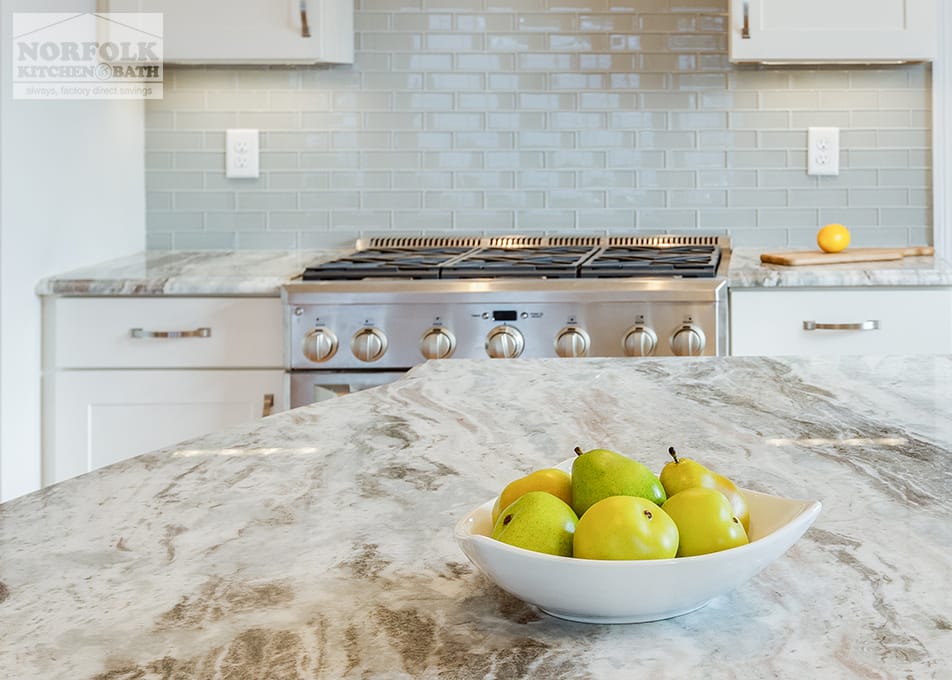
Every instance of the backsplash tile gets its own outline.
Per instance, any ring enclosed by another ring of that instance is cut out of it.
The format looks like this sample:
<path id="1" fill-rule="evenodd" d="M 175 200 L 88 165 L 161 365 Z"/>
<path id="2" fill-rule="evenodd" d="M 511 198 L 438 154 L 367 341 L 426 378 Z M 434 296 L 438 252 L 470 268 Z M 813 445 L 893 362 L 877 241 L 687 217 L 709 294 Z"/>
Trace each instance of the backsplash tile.
<path id="1" fill-rule="evenodd" d="M 856 245 L 922 244 L 931 240 L 931 71 L 929 66 L 768 68 L 730 65 L 726 55 L 726 0 L 356 0 L 356 62 L 353 67 L 167 68 L 164 99 L 146 103 L 147 247 L 152 248 L 304 248 L 348 246 L 360 235 L 394 230 L 437 233 L 694 231 L 731 234 L 736 246 L 812 246 L 817 226 L 834 220 L 852 226 Z M 224 177 L 224 129 L 251 126 L 261 130 L 261 178 L 235 181 Z M 840 175 L 832 178 L 805 175 L 807 126 L 841 127 Z"/>

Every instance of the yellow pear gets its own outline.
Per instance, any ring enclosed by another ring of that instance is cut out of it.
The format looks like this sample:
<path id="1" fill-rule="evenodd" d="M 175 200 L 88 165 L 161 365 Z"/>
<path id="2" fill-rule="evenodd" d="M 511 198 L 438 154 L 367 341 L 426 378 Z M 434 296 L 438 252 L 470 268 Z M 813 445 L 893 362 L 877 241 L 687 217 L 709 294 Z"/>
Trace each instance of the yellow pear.
<path id="1" fill-rule="evenodd" d="M 573 556 L 579 558 L 605 560 L 640 560 L 673 558 L 677 555 L 679 540 L 678 529 L 672 518 L 653 502 L 643 497 L 619 495 L 605 498 L 593 504 L 578 521 L 573 542 Z"/>
<path id="2" fill-rule="evenodd" d="M 533 472 L 509 483 L 497 498 L 492 510 L 492 519 L 494 526 L 502 510 L 529 491 L 542 491 L 550 493 L 563 501 L 570 506 L 572 505 L 571 480 L 569 474 L 556 468 L 545 468 Z"/>
<path id="3" fill-rule="evenodd" d="M 672 497 L 681 491 L 691 488 L 700 487 L 713 489 L 718 491 L 725 496 L 730 503 L 733 510 L 733 515 L 739 519 L 745 531 L 749 533 L 749 510 L 746 500 L 736 486 L 727 478 L 717 473 L 712 471 L 696 461 L 686 458 L 680 458 L 673 447 L 669 447 L 668 452 L 673 459 L 664 466 L 659 477 L 668 497 Z"/>
<path id="4" fill-rule="evenodd" d="M 677 557 L 683 557 L 707 554 L 747 544 L 748 537 L 738 518 L 733 515 L 733 510 L 727 498 L 722 494 L 713 489 L 705 487 L 694 487 L 682 491 L 669 498 L 664 504 L 661 509 L 668 514 L 677 527 L 679 540 L 677 550 Z"/>

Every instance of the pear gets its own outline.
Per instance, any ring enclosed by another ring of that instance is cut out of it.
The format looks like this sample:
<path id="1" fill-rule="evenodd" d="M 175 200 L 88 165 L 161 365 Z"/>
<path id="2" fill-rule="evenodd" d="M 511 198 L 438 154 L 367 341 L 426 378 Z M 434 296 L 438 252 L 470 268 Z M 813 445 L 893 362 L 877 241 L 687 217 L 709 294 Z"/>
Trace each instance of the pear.
<path id="1" fill-rule="evenodd" d="M 717 490 L 705 487 L 692 487 L 676 493 L 665 502 L 661 509 L 673 520 L 677 527 L 679 538 L 677 557 L 683 557 L 707 554 L 747 544 L 748 536 L 740 521 L 734 514 L 730 503 L 724 495 Z"/>
<path id="2" fill-rule="evenodd" d="M 665 491 L 657 476 L 646 466 L 617 452 L 606 449 L 594 449 L 584 452 L 578 446 L 574 449 L 578 457 L 573 461 L 571 478 L 572 488 L 572 507 L 580 518 L 593 505 L 602 499 L 614 496 L 632 496 L 644 498 L 660 506 L 666 499 Z"/>
<path id="3" fill-rule="evenodd" d="M 673 459 L 664 466 L 660 474 L 660 480 L 666 493 L 669 498 L 688 488 L 701 487 L 717 490 L 727 498 L 733 508 L 733 515 L 737 517 L 743 525 L 745 532 L 749 532 L 749 509 L 745 498 L 733 482 L 721 475 L 712 471 L 696 461 L 686 458 L 680 458 L 673 447 L 669 447 L 668 452 Z"/>
<path id="4" fill-rule="evenodd" d="M 619 560 L 669 559 L 676 556 L 679 542 L 678 528 L 672 518 L 653 502 L 644 498 L 631 496 L 610 496 L 592 505 L 579 521 L 576 528 L 573 548 L 575 558 Z"/>
<path id="5" fill-rule="evenodd" d="M 696 487 L 714 488 L 713 473 L 703 465 L 696 461 L 688 458 L 680 458 L 673 447 L 669 447 L 668 451 L 673 460 L 668 462 L 662 469 L 659 478 L 669 498 L 686 489 Z"/>
<path id="6" fill-rule="evenodd" d="M 518 498 L 504 509 L 495 523 L 491 537 L 502 542 L 528 550 L 555 555 L 571 557 L 573 553 L 573 542 L 575 529 L 578 519 L 572 508 L 559 498 L 545 491 L 529 491 Z"/>
<path id="7" fill-rule="evenodd" d="M 568 472 L 555 468 L 545 468 L 533 472 L 509 483 L 498 496 L 492 510 L 492 520 L 494 525 L 501 511 L 526 492 L 535 490 L 548 492 L 563 500 L 567 504 L 571 505 L 571 482 Z"/>

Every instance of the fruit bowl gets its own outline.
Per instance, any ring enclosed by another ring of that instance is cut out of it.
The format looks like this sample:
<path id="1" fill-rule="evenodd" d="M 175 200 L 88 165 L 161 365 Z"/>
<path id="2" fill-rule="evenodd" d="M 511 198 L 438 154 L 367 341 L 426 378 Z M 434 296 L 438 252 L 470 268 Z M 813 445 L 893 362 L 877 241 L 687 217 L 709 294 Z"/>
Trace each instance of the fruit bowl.
<path id="1" fill-rule="evenodd" d="M 685 614 L 700 608 L 748 580 L 789 549 L 815 521 L 821 510 L 821 502 L 792 499 L 741 489 L 750 507 L 750 544 L 706 555 L 656 560 L 592 560 L 557 556 L 521 549 L 490 538 L 493 498 L 467 513 L 455 526 L 455 538 L 465 555 L 500 588 L 556 617 L 575 621 L 595 623 L 629 623 L 655 621 Z"/>

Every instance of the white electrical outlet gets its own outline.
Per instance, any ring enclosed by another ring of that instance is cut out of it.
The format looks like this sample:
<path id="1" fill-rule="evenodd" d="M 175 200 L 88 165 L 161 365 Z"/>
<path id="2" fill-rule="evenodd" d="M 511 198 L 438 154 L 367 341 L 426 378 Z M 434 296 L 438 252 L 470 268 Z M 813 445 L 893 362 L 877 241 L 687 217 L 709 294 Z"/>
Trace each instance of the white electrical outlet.
<path id="1" fill-rule="evenodd" d="M 833 127 L 808 127 L 808 143 L 807 147 L 808 157 L 808 175 L 839 175 L 839 128 Z"/>
<path id="2" fill-rule="evenodd" d="M 226 178 L 259 178 L 259 131 L 255 129 L 227 129 L 226 134 Z"/>

